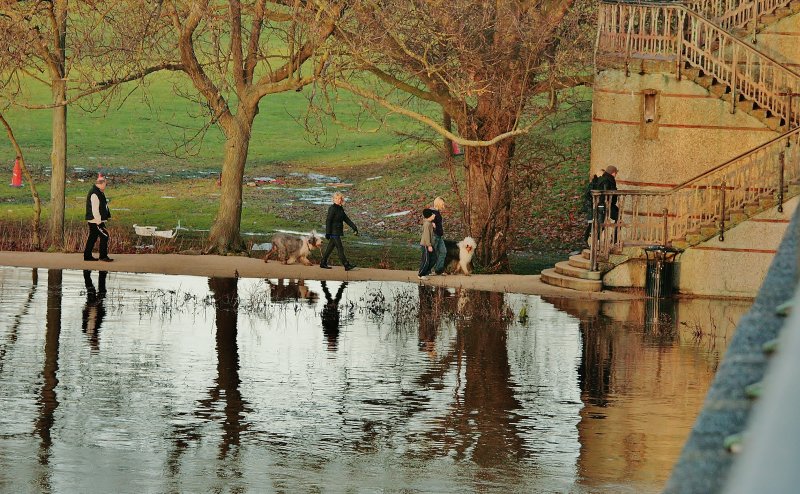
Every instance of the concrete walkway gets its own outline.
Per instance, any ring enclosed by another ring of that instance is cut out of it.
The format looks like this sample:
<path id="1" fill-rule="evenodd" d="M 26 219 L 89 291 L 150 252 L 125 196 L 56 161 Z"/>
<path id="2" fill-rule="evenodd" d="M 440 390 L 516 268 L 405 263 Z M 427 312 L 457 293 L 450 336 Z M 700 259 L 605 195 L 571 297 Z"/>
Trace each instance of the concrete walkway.
<path id="1" fill-rule="evenodd" d="M 230 277 L 352 281 L 380 281 L 419 282 L 415 271 L 360 268 L 346 273 L 340 266 L 325 271 L 317 266 L 287 265 L 277 262 L 264 263 L 263 260 L 239 256 L 191 255 L 167 254 L 111 254 L 115 261 L 110 263 L 83 261 L 81 253 L 68 253 L 15 252 L 1 251 L 0 256 L 0 265 L 9 266 L 51 269 L 98 270 L 138 273 L 153 273 L 210 277 Z M 424 283 L 432 285 L 481 290 L 540 295 L 549 297 L 594 300 L 624 300 L 642 298 L 642 295 L 605 290 L 601 292 L 582 292 L 553 286 L 542 283 L 538 275 L 527 275 L 499 274 L 466 276 L 462 275 L 432 276 Z"/>

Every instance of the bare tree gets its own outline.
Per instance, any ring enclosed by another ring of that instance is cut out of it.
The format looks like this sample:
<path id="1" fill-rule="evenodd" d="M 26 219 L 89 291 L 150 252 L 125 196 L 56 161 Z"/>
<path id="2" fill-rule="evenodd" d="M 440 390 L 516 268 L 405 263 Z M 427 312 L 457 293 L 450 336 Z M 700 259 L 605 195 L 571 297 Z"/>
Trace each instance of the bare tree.
<path id="1" fill-rule="evenodd" d="M 583 0 L 489 1 L 465 0 L 362 0 L 356 2 L 338 27 L 337 37 L 344 45 L 335 67 L 329 70 L 325 81 L 329 88 L 342 88 L 391 111 L 422 122 L 443 136 L 465 147 L 466 190 L 459 194 L 463 199 L 464 221 L 471 235 L 480 239 L 476 258 L 489 271 L 505 271 L 509 269 L 507 253 L 513 241 L 508 234 L 512 213 L 512 197 L 509 180 L 516 137 L 527 132 L 558 110 L 558 91 L 591 81 L 590 60 L 593 26 L 591 5 Z M 457 133 L 451 132 L 431 109 L 431 105 L 438 105 L 457 127 Z"/>
<path id="2" fill-rule="evenodd" d="M 158 2 L 159 12 L 148 11 L 142 1 L 130 0 L 128 4 L 131 11 L 140 11 L 151 20 L 146 37 L 151 63 L 175 57 L 179 59 L 181 70 L 188 78 L 199 95 L 197 102 L 206 110 L 209 125 L 219 126 L 225 138 L 225 149 L 221 177 L 222 187 L 219 209 L 210 232 L 207 252 L 225 253 L 241 251 L 244 247 L 240 234 L 242 206 L 242 184 L 254 119 L 259 112 L 259 103 L 269 94 L 298 90 L 314 81 L 325 66 L 328 56 L 325 46 L 341 13 L 341 6 L 335 2 L 282 0 L 228 1 L 195 0 L 187 1 L 170 0 Z"/>
<path id="3" fill-rule="evenodd" d="M 170 61 L 162 61 L 154 65 L 146 66 L 144 38 L 149 31 L 150 16 L 135 16 L 124 8 L 124 2 L 99 2 L 92 0 L 50 0 L 34 0 L 30 1 L 0 0 L 0 42 L 5 47 L 0 56 L 0 72 L 2 76 L 3 100 L 30 109 L 48 109 L 52 111 L 52 135 L 49 239 L 51 248 L 63 250 L 67 156 L 67 111 L 69 103 L 94 95 L 103 94 L 88 108 L 96 108 L 98 104 L 109 100 L 122 83 L 141 79 L 147 75 L 160 70 L 175 70 L 180 66 Z M 47 104 L 35 104 L 25 99 L 26 86 L 36 82 L 46 85 L 51 89 L 51 102 Z M 141 1 L 141 7 L 149 7 L 149 2 Z M 74 20 L 68 31 L 68 19 Z"/>

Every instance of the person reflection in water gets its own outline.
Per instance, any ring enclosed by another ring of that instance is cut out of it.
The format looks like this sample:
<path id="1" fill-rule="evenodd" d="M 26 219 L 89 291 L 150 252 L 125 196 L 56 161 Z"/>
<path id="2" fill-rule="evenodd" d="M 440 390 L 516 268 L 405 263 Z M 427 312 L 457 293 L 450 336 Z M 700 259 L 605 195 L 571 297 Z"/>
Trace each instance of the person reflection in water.
<path id="1" fill-rule="evenodd" d="M 105 314 L 104 301 L 106 293 L 106 279 L 108 271 L 99 271 L 98 285 L 96 289 L 94 285 L 91 276 L 92 270 L 84 270 L 83 273 L 86 292 L 86 301 L 82 315 L 82 330 L 88 337 L 92 353 L 97 353 L 99 350 L 99 333 Z"/>
<path id="2" fill-rule="evenodd" d="M 339 305 L 343 292 L 347 285 L 347 282 L 342 282 L 337 291 L 335 297 L 332 297 L 327 285 L 327 281 L 322 281 L 321 284 L 326 300 L 326 302 L 322 310 L 321 315 L 323 329 L 323 333 L 327 341 L 327 350 L 336 352 L 338 344 L 338 339 L 341 321 Z"/>
<path id="3" fill-rule="evenodd" d="M 420 284 L 418 288 L 419 303 L 418 328 L 419 349 L 426 352 L 431 359 L 437 358 L 436 345 L 436 339 L 442 315 L 442 309 L 444 294 L 444 289 L 440 287 L 433 287 Z"/>

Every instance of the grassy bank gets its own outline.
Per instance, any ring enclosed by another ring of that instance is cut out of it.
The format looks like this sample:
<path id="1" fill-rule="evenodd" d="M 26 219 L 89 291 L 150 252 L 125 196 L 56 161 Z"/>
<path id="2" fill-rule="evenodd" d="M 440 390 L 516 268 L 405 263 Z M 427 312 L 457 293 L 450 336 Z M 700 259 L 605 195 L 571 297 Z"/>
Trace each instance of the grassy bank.
<path id="1" fill-rule="evenodd" d="M 458 239 L 466 233 L 449 171 L 438 152 L 400 139 L 388 129 L 360 134 L 326 121 L 325 145 L 312 144 L 301 122 L 306 103 L 305 94 L 292 92 L 269 96 L 262 104 L 252 139 L 243 192 L 242 234 L 249 244 L 264 243 L 277 230 L 322 231 L 331 192 L 341 190 L 348 196 L 347 211 L 359 227 L 362 237 L 348 239 L 348 250 L 359 265 L 410 269 L 417 267 L 418 212 L 440 194 L 448 201 L 447 236 Z M 117 110 L 100 113 L 70 112 L 69 160 L 65 210 L 68 223 L 68 248 L 80 251 L 86 230 L 83 221 L 85 196 L 98 170 L 111 177 L 107 192 L 113 214 L 114 252 L 136 252 L 132 224 L 173 228 L 180 222 L 182 229 L 177 239 L 156 244 L 157 252 L 199 251 L 216 215 L 220 190 L 217 181 L 222 159 L 222 135 L 212 128 L 200 145 L 176 154 L 175 139 L 202 125 L 189 102 L 171 95 L 173 80 L 163 76 L 149 81 L 147 93 L 136 89 Z M 577 248 L 583 226 L 578 209 L 588 169 L 588 123 L 571 115 L 578 123 L 541 129 L 535 136 L 519 140 L 515 184 L 512 267 L 517 273 L 535 273 Z M 50 112 L 42 110 L 8 113 L 34 175 L 44 203 L 43 224 L 47 222 L 49 193 Z M 29 189 L 0 186 L 1 249 L 24 249 L 32 205 Z M 344 100 L 340 116 L 354 127 L 357 105 Z M 10 179 L 13 156 L 6 140 L 0 146 Z M 462 158 L 455 158 L 453 171 L 457 182 L 463 183 Z M 409 122 L 391 119 L 408 131 Z M 47 95 L 31 89 L 37 99 Z"/>

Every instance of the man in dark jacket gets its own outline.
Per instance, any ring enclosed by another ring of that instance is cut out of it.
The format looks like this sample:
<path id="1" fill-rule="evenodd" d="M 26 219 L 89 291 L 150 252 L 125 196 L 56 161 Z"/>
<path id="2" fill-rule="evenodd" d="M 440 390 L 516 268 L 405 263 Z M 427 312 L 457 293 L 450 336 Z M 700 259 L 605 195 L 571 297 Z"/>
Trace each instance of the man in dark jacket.
<path id="1" fill-rule="evenodd" d="M 596 190 L 605 191 L 616 191 L 617 187 L 615 178 L 619 170 L 614 165 L 610 165 L 605 169 L 603 174 L 599 178 L 596 186 Z M 617 220 L 619 211 L 617 205 L 617 195 L 610 195 L 610 201 L 606 200 L 601 203 L 602 206 L 606 206 L 610 202 L 611 219 L 615 221 Z"/>
<path id="2" fill-rule="evenodd" d="M 85 248 L 83 257 L 84 261 L 98 261 L 110 262 L 114 260 L 108 257 L 108 250 L 109 234 L 104 222 L 112 217 L 108 206 L 108 202 L 104 194 L 107 183 L 105 177 L 99 174 L 95 184 L 87 195 L 86 202 L 85 219 L 88 221 L 89 233 Z M 92 256 L 92 252 L 95 244 L 98 238 L 100 239 L 99 252 L 99 259 Z"/>
<path id="3" fill-rule="evenodd" d="M 327 263 L 335 245 L 340 260 L 347 272 L 355 268 L 355 266 L 349 263 L 345 255 L 341 238 L 343 237 L 343 224 L 346 223 L 353 230 L 355 235 L 358 235 L 358 229 L 355 224 L 351 221 L 345 212 L 343 206 L 345 201 L 342 193 L 336 192 L 333 196 L 333 203 L 329 208 L 326 221 L 326 238 L 329 242 L 325 249 L 321 260 L 320 267 L 324 269 L 332 269 Z"/>
<path id="4" fill-rule="evenodd" d="M 607 222 L 607 214 L 612 222 L 616 222 L 619 216 L 619 209 L 617 205 L 617 196 L 603 194 L 600 199 L 600 203 L 598 207 L 598 220 L 601 226 Z M 618 172 L 617 166 L 612 165 L 608 165 L 598 180 L 596 189 L 604 192 L 609 191 L 616 191 L 617 187 L 615 178 Z M 616 230 L 615 228 L 612 243 L 616 238 Z"/>

